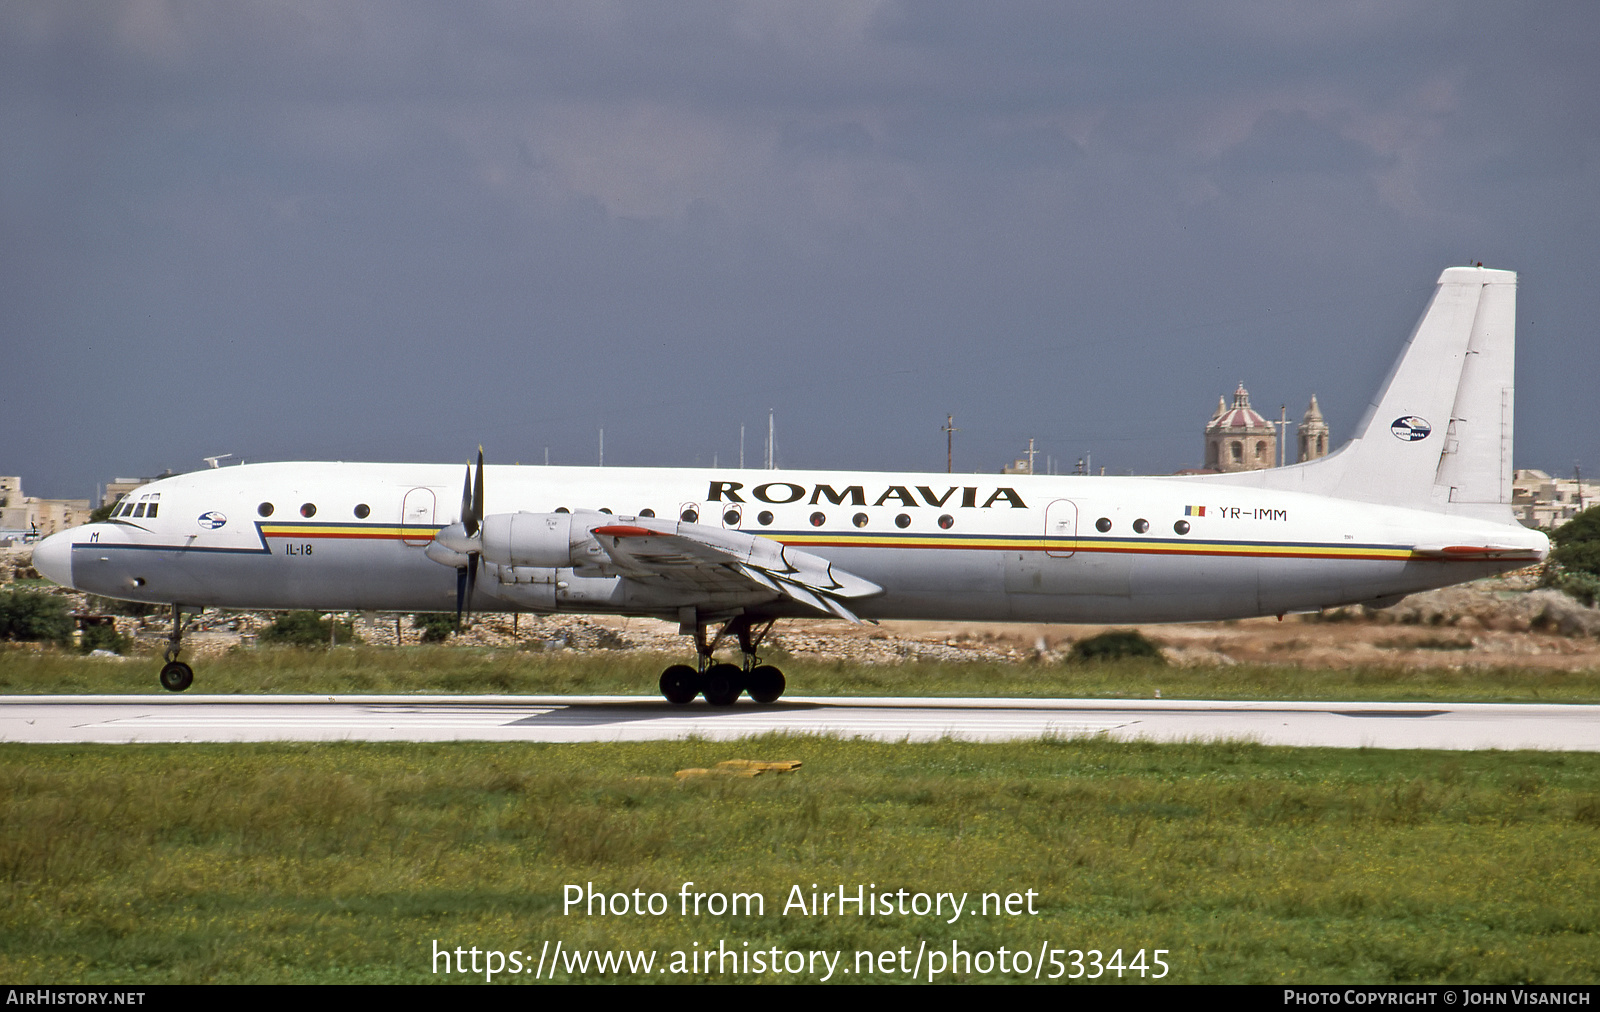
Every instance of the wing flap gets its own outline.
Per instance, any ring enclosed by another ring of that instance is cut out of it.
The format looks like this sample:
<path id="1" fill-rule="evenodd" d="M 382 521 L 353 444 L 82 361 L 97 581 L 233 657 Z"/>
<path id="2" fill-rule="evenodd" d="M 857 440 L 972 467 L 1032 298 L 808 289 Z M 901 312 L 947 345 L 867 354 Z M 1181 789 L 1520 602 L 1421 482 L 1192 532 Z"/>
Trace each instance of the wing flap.
<path id="1" fill-rule="evenodd" d="M 592 532 L 602 549 L 618 569 L 632 578 L 653 578 L 699 586 L 739 581 L 751 590 L 787 598 L 812 609 L 859 624 L 861 620 L 840 599 L 866 597 L 883 592 L 879 585 L 834 567 L 828 560 L 787 546 L 771 538 L 702 525 L 664 521 L 638 520 L 595 527 Z"/>

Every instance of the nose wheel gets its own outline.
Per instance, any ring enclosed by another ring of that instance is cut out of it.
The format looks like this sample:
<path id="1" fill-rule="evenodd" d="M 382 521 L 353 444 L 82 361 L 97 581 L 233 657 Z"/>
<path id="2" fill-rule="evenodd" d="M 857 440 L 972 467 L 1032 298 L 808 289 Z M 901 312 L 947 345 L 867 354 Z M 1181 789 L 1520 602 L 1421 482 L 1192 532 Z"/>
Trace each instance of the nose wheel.
<path id="1" fill-rule="evenodd" d="M 162 687 L 170 691 L 177 692 L 183 691 L 190 687 L 193 681 L 194 675 L 190 666 L 180 661 L 171 661 L 164 665 L 159 674 L 159 680 Z"/>
<path id="2" fill-rule="evenodd" d="M 164 655 L 166 663 L 159 672 L 159 681 L 163 688 L 173 692 L 182 692 L 192 685 L 194 677 L 193 668 L 177 659 L 180 653 L 183 628 L 181 608 L 180 604 L 174 604 L 172 608 L 173 626 Z"/>
<path id="3" fill-rule="evenodd" d="M 721 707 L 731 706 L 746 692 L 756 703 L 767 704 L 778 701 L 786 687 L 786 678 L 776 666 L 760 664 L 755 651 L 774 623 L 771 619 L 753 633 L 751 619 L 741 615 L 729 620 L 713 640 L 707 641 L 705 623 L 696 618 L 692 631 L 695 638 L 699 664 L 697 668 L 681 664 L 668 667 L 661 676 L 659 685 L 662 696 L 670 703 L 683 706 L 701 694 L 710 705 Z M 743 665 L 713 662 L 713 654 L 716 648 L 731 631 L 737 636 L 743 656 Z"/>

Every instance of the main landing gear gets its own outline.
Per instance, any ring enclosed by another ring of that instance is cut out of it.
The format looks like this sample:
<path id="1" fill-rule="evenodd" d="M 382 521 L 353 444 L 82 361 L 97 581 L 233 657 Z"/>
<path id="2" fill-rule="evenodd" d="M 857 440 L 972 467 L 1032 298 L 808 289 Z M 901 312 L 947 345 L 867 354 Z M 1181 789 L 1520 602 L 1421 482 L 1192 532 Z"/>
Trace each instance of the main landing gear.
<path id="1" fill-rule="evenodd" d="M 181 648 L 183 625 L 180 605 L 173 604 L 173 627 L 164 656 L 167 663 L 162 668 L 159 675 L 160 685 L 169 691 L 180 692 L 189 688 L 193 681 L 194 675 L 191 667 L 177 659 Z"/>
<path id="2" fill-rule="evenodd" d="M 768 704 L 777 701 L 785 691 L 786 681 L 781 670 L 774 666 L 760 664 L 755 651 L 775 621 L 770 619 L 753 632 L 754 621 L 746 616 L 737 616 L 726 623 L 716 637 L 708 643 L 705 623 L 695 619 L 693 632 L 698 656 L 698 668 L 681 664 L 666 668 L 660 679 L 660 691 L 666 700 L 675 704 L 686 704 L 701 694 L 712 706 L 731 706 L 746 691 L 756 703 Z M 730 631 L 737 636 L 743 658 L 743 665 L 713 662 L 713 653 Z"/>

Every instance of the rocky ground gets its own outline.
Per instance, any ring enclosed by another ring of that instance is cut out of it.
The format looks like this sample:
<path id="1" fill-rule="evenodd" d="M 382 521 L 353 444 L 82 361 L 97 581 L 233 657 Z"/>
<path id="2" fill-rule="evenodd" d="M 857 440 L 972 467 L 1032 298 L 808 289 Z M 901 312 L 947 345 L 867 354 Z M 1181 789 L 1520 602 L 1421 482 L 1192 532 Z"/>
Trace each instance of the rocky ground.
<path id="1" fill-rule="evenodd" d="M 1582 669 L 1600 665 L 1600 610 L 1585 607 L 1557 591 L 1537 588 L 1537 570 L 1411 596 L 1385 611 L 1354 607 L 1316 614 L 1212 623 L 1154 625 L 1138 627 L 1161 646 L 1169 661 L 1178 665 L 1291 664 L 1315 667 L 1389 666 L 1437 667 L 1506 666 Z M 991 661 L 1062 658 L 1075 641 L 1105 630 L 1098 626 L 892 621 L 857 627 L 841 621 L 797 621 L 780 622 L 768 642 L 796 657 L 874 664 L 908 661 Z M 674 624 L 652 620 L 581 616 L 492 615 L 475 616 L 469 629 L 451 641 L 472 645 L 516 645 L 539 650 L 636 650 L 664 654 L 686 654 L 689 644 Z M 255 645 L 257 635 L 276 617 L 271 613 L 212 611 L 194 619 L 184 645 L 191 659 Z M 349 614 L 362 641 L 382 645 L 419 642 L 421 634 L 407 615 Z M 171 620 L 160 614 L 140 618 L 117 616 L 118 629 L 152 652 L 162 646 Z M 77 610 L 91 610 L 92 602 L 83 595 L 68 594 Z"/>

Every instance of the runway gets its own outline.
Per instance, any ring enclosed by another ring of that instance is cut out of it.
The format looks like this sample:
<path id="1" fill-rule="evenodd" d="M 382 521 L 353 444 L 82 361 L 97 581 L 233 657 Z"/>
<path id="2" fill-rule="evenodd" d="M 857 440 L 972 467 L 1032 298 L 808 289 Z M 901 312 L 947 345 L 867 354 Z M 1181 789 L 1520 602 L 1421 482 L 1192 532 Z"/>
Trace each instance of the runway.
<path id="1" fill-rule="evenodd" d="M 35 743 L 115 743 L 289 741 L 484 741 L 611 742 L 686 738 L 729 739 L 769 733 L 832 735 L 883 740 L 1004 740 L 1101 735 L 1117 740 L 1180 741 L 1244 740 L 1273 745 L 1370 748 L 1600 750 L 1600 705 L 1143 700 L 1089 700 L 795 697 L 764 707 L 746 701 L 718 709 L 701 702 L 675 707 L 656 698 L 607 696 L 146 696 L 17 696 L 0 698 L 0 741 Z"/>

